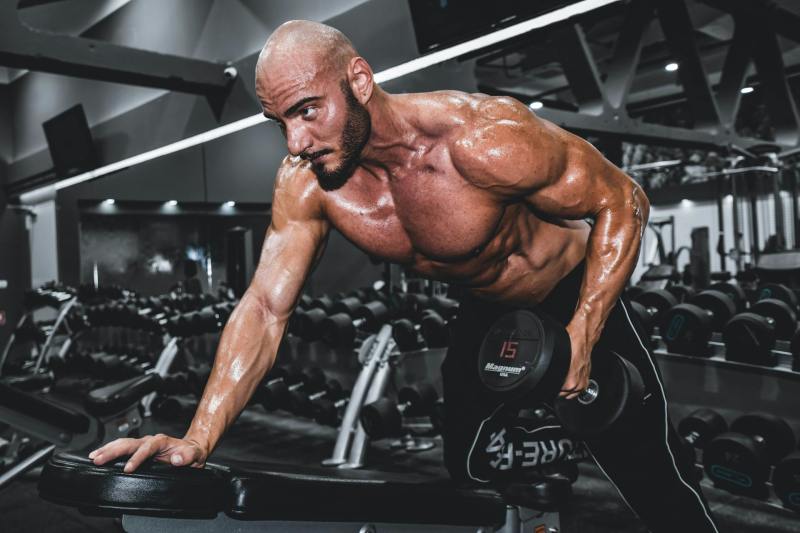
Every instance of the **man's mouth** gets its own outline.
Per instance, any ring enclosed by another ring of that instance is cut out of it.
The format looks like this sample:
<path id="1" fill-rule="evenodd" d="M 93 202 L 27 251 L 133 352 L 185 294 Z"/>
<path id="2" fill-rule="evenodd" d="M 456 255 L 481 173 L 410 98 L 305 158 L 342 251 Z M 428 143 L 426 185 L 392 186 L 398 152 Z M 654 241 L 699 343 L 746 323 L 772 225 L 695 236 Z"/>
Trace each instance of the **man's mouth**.
<path id="1" fill-rule="evenodd" d="M 330 151 L 325 150 L 327 151 L 322 151 L 312 154 L 308 155 L 307 158 L 310 162 L 315 163 L 319 163 L 324 157 L 330 153 Z"/>

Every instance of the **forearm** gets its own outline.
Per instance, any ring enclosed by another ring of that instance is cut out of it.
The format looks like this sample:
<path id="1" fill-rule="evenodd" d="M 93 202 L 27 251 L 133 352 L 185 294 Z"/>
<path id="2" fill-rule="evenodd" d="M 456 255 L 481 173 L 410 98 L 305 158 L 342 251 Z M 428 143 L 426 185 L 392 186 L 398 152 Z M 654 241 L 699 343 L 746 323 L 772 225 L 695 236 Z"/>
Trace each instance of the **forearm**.
<path id="1" fill-rule="evenodd" d="M 225 431 L 232 424 L 243 409 L 268 370 L 273 366 L 279 344 L 282 338 L 286 323 L 286 317 L 276 317 L 255 298 L 246 293 L 232 315 L 222 334 L 212 370 L 192 423 L 184 438 L 196 442 L 209 455 Z"/>
<path id="2" fill-rule="evenodd" d="M 588 240 L 584 276 L 575 313 L 570 325 L 572 329 L 579 331 L 587 344 L 588 350 L 592 348 L 599 338 L 607 318 L 635 267 L 646 222 L 649 215 L 649 202 L 640 187 L 634 185 L 624 199 L 617 206 L 603 209 L 598 214 Z"/>

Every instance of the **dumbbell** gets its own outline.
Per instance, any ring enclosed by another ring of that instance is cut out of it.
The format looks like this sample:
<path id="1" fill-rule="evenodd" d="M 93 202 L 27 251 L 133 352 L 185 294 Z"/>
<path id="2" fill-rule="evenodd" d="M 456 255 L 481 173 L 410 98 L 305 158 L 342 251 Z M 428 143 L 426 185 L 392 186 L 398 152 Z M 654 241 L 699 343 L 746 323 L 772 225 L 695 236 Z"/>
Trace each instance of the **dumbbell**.
<path id="1" fill-rule="evenodd" d="M 679 283 L 675 283 L 667 286 L 666 290 L 670 292 L 676 299 L 678 303 L 682 303 L 687 301 L 695 295 L 696 291 L 691 287 L 687 285 Z"/>
<path id="2" fill-rule="evenodd" d="M 724 328 L 722 338 L 725 345 L 725 356 L 726 360 L 764 366 L 775 367 L 778 362 L 778 358 L 772 351 L 776 342 L 776 323 L 773 318 L 749 311 L 738 314 L 732 318 Z"/>
<path id="3" fill-rule="evenodd" d="M 673 294 L 666 290 L 662 289 L 652 289 L 650 290 L 643 290 L 638 293 L 631 302 L 631 310 L 643 327 L 648 337 L 652 336 L 654 328 L 658 323 L 658 319 L 665 311 L 678 304 L 678 300 Z"/>
<path id="4" fill-rule="evenodd" d="M 800 451 L 795 451 L 782 459 L 775 465 L 772 478 L 773 488 L 776 494 L 782 501 L 785 507 L 794 511 L 800 513 Z"/>
<path id="5" fill-rule="evenodd" d="M 796 293 L 786 285 L 777 283 L 768 283 L 760 285 L 756 300 L 759 301 L 765 299 L 777 299 L 786 303 L 792 310 L 796 311 L 798 308 L 798 298 Z"/>
<path id="6" fill-rule="evenodd" d="M 322 324 L 327 316 L 324 310 L 317 308 L 311 308 L 306 310 L 298 309 L 295 310 L 290 320 L 289 329 L 291 333 L 304 340 L 310 342 L 318 340 L 323 336 Z"/>
<path id="7" fill-rule="evenodd" d="M 591 357 L 592 365 L 588 388 L 571 401 L 558 397 L 567 375 L 571 360 L 570 340 L 564 326 L 543 314 L 527 310 L 516 310 L 501 316 L 490 326 L 479 348 L 479 377 L 484 386 L 496 399 L 509 405 L 523 407 L 545 402 L 553 402 L 554 410 L 566 430 L 577 435 L 590 435 L 599 433 L 618 423 L 622 419 L 634 416 L 641 407 L 644 396 L 644 385 L 641 375 L 633 365 L 615 352 L 596 347 Z"/>
<path id="8" fill-rule="evenodd" d="M 307 392 L 314 392 L 324 389 L 326 382 L 326 376 L 320 368 L 311 368 L 302 373 L 289 369 L 278 370 L 271 374 L 271 378 L 260 386 L 258 392 L 260 402 L 264 408 L 271 411 L 277 409 L 290 410 L 290 404 L 291 392 L 302 389 Z"/>
<path id="9" fill-rule="evenodd" d="M 320 390 L 314 391 L 294 390 L 290 392 L 289 399 L 289 411 L 299 416 L 307 418 L 313 418 L 315 414 L 315 405 L 323 399 L 334 400 L 344 396 L 345 392 L 339 382 L 335 380 L 328 380 L 324 387 Z"/>
<path id="10" fill-rule="evenodd" d="M 422 311 L 419 323 L 415 325 L 410 319 L 400 319 L 393 322 L 393 337 L 401 351 L 409 351 L 422 348 L 424 344 L 429 348 L 438 348 L 447 347 L 449 343 L 448 322 L 436 311 L 432 309 L 426 309 Z"/>
<path id="11" fill-rule="evenodd" d="M 704 449 L 707 444 L 715 437 L 727 431 L 728 427 L 726 422 L 720 414 L 710 409 L 699 409 L 691 413 L 680 422 L 678 426 L 678 432 L 681 437 L 683 445 L 682 451 L 686 458 L 691 464 L 693 468 L 697 461 L 696 449 Z M 702 468 L 698 468 L 695 474 L 697 480 L 702 479 Z"/>
<path id="12" fill-rule="evenodd" d="M 349 347 L 354 344 L 359 329 L 371 332 L 376 332 L 384 322 L 391 318 L 391 314 L 388 308 L 383 302 L 376 300 L 361 305 L 354 312 L 353 316 L 343 313 L 338 313 L 327 317 L 321 322 L 322 339 L 331 346 Z"/>
<path id="13" fill-rule="evenodd" d="M 736 310 L 734 302 L 725 293 L 715 290 L 705 290 L 692 297 L 689 303 L 678 304 L 664 313 L 659 325 L 662 338 L 670 352 L 702 357 L 707 357 L 711 355 L 708 344 L 714 331 L 722 331 Z"/>
<path id="14" fill-rule="evenodd" d="M 309 309 L 313 300 L 310 296 L 306 294 L 302 294 L 299 298 L 296 307 L 303 310 Z"/>
<path id="15" fill-rule="evenodd" d="M 311 301 L 310 308 L 315 310 L 315 308 L 320 309 L 324 311 L 326 315 L 330 315 L 333 311 L 333 307 L 335 303 L 331 297 L 327 295 L 322 295 L 322 296 L 315 298 Z"/>
<path id="16" fill-rule="evenodd" d="M 736 419 L 730 426 L 730 431 L 717 436 L 708 443 L 703 454 L 703 462 L 706 473 L 716 486 L 733 493 L 762 498 L 767 495 L 766 483 L 770 474 L 770 468 L 793 450 L 796 444 L 795 436 L 791 428 L 785 420 L 769 414 L 747 414 Z"/>
<path id="17" fill-rule="evenodd" d="M 405 317 L 391 322 L 392 328 L 392 336 L 398 348 L 402 352 L 406 352 L 421 349 L 424 345 L 419 336 L 420 329 L 420 325 L 413 322 Z"/>
<path id="18" fill-rule="evenodd" d="M 446 321 L 453 320 L 457 315 L 459 307 L 459 302 L 456 300 L 442 296 L 434 296 L 430 298 L 430 307 L 440 315 Z"/>
<path id="19" fill-rule="evenodd" d="M 329 398 L 323 398 L 313 404 L 313 419 L 319 424 L 333 427 L 337 427 L 341 422 L 344 411 L 349 401 L 349 397 L 343 393 L 339 398 L 335 399 Z"/>
<path id="20" fill-rule="evenodd" d="M 747 296 L 744 288 L 736 283 L 726 281 L 715 283 L 709 286 L 707 290 L 715 290 L 726 294 L 734 303 L 736 308 L 735 312 L 738 313 L 743 312 L 747 306 Z"/>
<path id="21" fill-rule="evenodd" d="M 434 310 L 427 310 L 423 312 L 420 325 L 422 336 L 426 344 L 430 348 L 440 348 L 447 347 L 450 341 L 448 328 L 449 320 L 447 320 L 438 312 Z"/>
<path id="22" fill-rule="evenodd" d="M 389 437 L 402 435 L 403 429 L 403 418 L 414 416 L 429 416 L 439 397 L 437 392 L 433 385 L 427 382 L 423 382 L 404 387 L 398 391 L 397 401 L 386 398 L 382 398 L 376 401 L 363 406 L 360 415 L 360 421 L 366 433 L 374 440 L 378 440 Z"/>
<path id="23" fill-rule="evenodd" d="M 775 333 L 778 339 L 790 340 L 797 326 L 797 296 L 791 289 L 781 284 L 765 284 L 759 289 L 756 302 L 749 307 L 751 312 L 774 319 Z"/>

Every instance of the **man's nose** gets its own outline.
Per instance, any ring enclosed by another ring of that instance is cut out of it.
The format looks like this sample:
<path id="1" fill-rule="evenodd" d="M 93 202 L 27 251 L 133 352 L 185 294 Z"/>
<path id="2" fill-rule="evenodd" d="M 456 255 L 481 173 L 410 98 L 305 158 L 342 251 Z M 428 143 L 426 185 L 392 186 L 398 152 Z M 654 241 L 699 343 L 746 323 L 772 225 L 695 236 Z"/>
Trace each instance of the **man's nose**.
<path id="1" fill-rule="evenodd" d="M 310 149 L 313 143 L 313 141 L 306 128 L 298 127 L 300 128 L 291 128 L 287 133 L 287 144 L 289 152 L 293 156 L 299 156 Z"/>

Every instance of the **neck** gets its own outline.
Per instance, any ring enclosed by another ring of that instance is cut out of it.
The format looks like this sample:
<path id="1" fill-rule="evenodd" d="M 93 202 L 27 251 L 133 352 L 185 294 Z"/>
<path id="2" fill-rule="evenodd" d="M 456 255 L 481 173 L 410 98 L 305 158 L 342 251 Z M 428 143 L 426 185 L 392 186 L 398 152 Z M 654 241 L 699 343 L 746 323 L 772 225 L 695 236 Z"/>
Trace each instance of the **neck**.
<path id="1" fill-rule="evenodd" d="M 362 152 L 361 157 L 363 163 L 377 165 L 385 168 L 391 165 L 401 164 L 407 157 L 408 153 L 413 150 L 413 140 L 416 136 L 416 130 L 405 117 L 401 108 L 403 104 L 397 97 L 386 92 L 376 86 L 372 97 L 366 105 L 371 117 L 371 130 L 370 137 Z"/>

